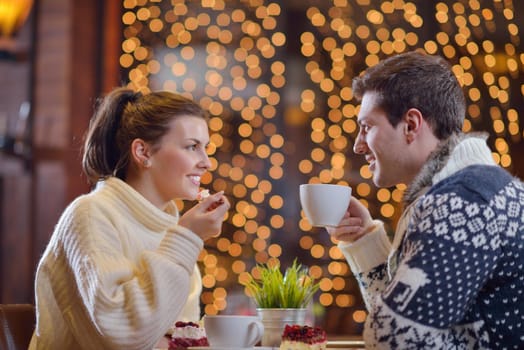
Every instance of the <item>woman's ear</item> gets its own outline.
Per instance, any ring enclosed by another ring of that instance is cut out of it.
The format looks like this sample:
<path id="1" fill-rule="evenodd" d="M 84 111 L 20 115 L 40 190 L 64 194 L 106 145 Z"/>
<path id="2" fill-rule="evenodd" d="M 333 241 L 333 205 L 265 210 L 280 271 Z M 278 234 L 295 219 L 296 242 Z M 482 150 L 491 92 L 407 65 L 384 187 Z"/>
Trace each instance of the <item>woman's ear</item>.
<path id="1" fill-rule="evenodd" d="M 132 141 L 131 146 L 130 158 L 140 167 L 149 168 L 151 165 L 150 155 L 151 157 L 150 147 L 148 143 L 141 139 L 137 138 Z"/>
<path id="2" fill-rule="evenodd" d="M 413 142 L 418 134 L 420 133 L 423 122 L 424 124 L 424 119 L 422 114 L 419 110 L 415 108 L 411 108 L 405 113 L 404 118 L 404 135 L 405 133 L 407 143 L 409 144 Z"/>

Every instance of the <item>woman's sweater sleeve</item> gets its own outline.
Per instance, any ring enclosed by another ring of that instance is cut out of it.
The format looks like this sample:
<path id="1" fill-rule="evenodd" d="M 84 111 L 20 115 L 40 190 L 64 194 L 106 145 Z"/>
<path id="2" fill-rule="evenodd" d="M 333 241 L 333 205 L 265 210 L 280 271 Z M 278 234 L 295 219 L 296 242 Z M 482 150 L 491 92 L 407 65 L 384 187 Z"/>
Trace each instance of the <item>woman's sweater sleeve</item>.
<path id="1" fill-rule="evenodd" d="M 54 256 L 53 270 L 51 275 L 56 300 L 77 341 L 86 349 L 102 348 L 107 349 L 150 349 L 171 325 L 183 308 L 190 291 L 190 280 L 198 256 L 203 246 L 203 241 L 190 231 L 180 226 L 173 226 L 167 233 L 156 251 L 145 251 L 140 254 L 137 264 L 126 257 L 123 250 L 126 245 L 121 243 L 127 236 L 118 234 L 114 227 L 114 223 L 107 220 L 107 216 L 94 217 L 90 211 L 75 210 L 75 215 L 62 225 L 62 232 L 58 232 L 59 241 Z"/>

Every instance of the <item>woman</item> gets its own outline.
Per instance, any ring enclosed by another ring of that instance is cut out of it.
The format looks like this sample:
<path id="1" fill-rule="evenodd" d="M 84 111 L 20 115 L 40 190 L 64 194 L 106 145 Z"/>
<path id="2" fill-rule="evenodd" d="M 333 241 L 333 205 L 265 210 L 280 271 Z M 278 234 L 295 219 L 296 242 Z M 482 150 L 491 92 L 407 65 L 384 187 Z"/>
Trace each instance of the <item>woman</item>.
<path id="1" fill-rule="evenodd" d="M 95 190 L 74 200 L 63 213 L 39 264 L 36 279 L 37 326 L 29 349 L 151 349 L 176 320 L 196 320 L 200 318 L 199 299 L 202 286 L 196 262 L 205 240 L 220 233 L 223 219 L 230 205 L 222 192 L 210 195 L 180 217 L 174 199 L 195 200 L 199 191 L 201 176 L 210 168 L 210 162 L 206 152 L 209 136 L 205 111 L 193 101 L 169 92 L 156 92 L 145 95 L 120 87 L 104 98 L 97 110 L 87 135 L 83 158 L 83 168 L 90 181 L 98 184 Z"/>

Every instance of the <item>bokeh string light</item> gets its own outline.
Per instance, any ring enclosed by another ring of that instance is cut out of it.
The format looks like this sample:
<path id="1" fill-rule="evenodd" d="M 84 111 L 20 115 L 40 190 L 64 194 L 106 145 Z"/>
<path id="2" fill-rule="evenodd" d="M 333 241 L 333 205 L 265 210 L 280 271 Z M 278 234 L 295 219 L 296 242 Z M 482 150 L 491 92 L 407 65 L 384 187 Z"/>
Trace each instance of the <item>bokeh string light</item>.
<path id="1" fill-rule="evenodd" d="M 209 152 L 212 164 L 211 172 L 202 179 L 202 185 L 216 191 L 224 190 L 231 200 L 232 206 L 222 236 L 208 242 L 201 256 L 204 292 L 202 298 L 206 314 L 215 314 L 227 308 L 228 291 L 241 287 L 239 282 L 258 263 L 265 263 L 271 258 L 277 259 L 282 253 L 282 247 L 271 243 L 271 236 L 284 225 L 284 217 L 279 213 L 285 199 L 274 189 L 283 176 L 286 156 L 282 153 L 285 145 L 281 119 L 277 117 L 281 96 L 280 90 L 285 84 L 285 65 L 280 48 L 286 44 L 286 35 L 278 29 L 281 7 L 275 2 L 261 1 L 245 1 L 234 3 L 219 0 L 199 1 L 165 1 L 125 0 L 123 20 L 125 26 L 120 63 L 127 70 L 130 88 L 140 91 L 163 89 L 179 92 L 199 102 L 210 114 L 211 146 Z"/>
<path id="2" fill-rule="evenodd" d="M 298 169 L 310 177 L 312 182 L 342 182 L 347 179 L 357 195 L 368 206 L 374 215 L 385 219 L 391 233 L 401 212 L 403 185 L 388 189 L 378 189 L 371 184 L 371 175 L 366 164 L 352 156 L 350 149 L 358 131 L 356 124 L 358 105 L 353 99 L 349 79 L 361 70 L 374 65 L 382 58 L 414 49 L 444 56 L 452 63 L 453 70 L 464 89 L 469 108 L 463 130 L 467 132 L 478 130 L 490 132 L 494 161 L 511 171 L 512 161 L 509 144 L 522 142 L 524 133 L 519 121 L 519 112 L 514 106 L 518 105 L 522 108 L 522 84 L 524 57 L 519 35 L 519 27 L 513 1 L 446 1 L 416 4 L 408 1 L 335 0 L 329 5 L 318 3 L 305 10 L 310 25 L 301 35 L 301 52 L 306 60 L 305 66 L 312 86 L 303 90 L 301 108 L 312 115 L 310 126 L 311 134 L 310 147 L 315 151 L 300 163 L 307 165 Z M 326 284 L 319 301 L 326 307 L 333 305 L 345 308 L 351 289 L 336 289 Z M 336 260 L 347 270 L 344 260 L 339 253 L 329 255 Z M 305 218 L 301 224 L 304 231 L 309 228 Z M 356 309 L 354 320 L 359 319 Z"/>
<path id="3" fill-rule="evenodd" d="M 241 312 L 247 298 L 240 283 L 256 264 L 273 259 L 290 262 L 296 255 L 322 284 L 314 303 L 328 315 L 317 319 L 330 333 L 359 333 L 366 314 L 356 283 L 340 252 L 325 233 L 311 227 L 301 212 L 297 200 L 298 182 L 347 183 L 375 217 L 384 219 L 391 232 L 400 213 L 404 185 L 379 190 L 371 183 L 371 174 L 362 157 L 353 155 L 351 148 L 358 132 L 356 118 L 359 106 L 352 96 L 351 79 L 362 70 L 390 55 L 416 49 L 448 57 L 466 93 L 469 107 L 464 131 L 485 130 L 490 132 L 496 162 L 512 170 L 511 145 L 522 142 L 524 135 L 519 116 L 522 112 L 524 57 L 520 40 L 523 15 L 514 10 L 514 0 L 479 1 L 475 0 L 424 2 L 363 0 L 297 1 L 284 2 L 273 0 L 124 0 L 122 20 L 124 26 L 120 64 L 130 87 L 138 91 L 165 89 L 181 93 L 196 100 L 210 111 L 211 146 L 209 151 L 212 164 L 211 172 L 202 179 L 203 186 L 215 191 L 224 190 L 233 203 L 221 236 L 207 242 L 200 258 L 204 289 L 202 300 L 205 313 Z"/>

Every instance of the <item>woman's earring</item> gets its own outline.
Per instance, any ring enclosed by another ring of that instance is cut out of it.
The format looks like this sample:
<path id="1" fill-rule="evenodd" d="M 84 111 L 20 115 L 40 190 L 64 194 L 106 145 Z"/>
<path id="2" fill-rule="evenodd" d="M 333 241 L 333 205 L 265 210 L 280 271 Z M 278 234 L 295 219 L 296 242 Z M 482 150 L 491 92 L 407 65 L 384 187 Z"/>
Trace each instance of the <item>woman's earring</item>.
<path id="1" fill-rule="evenodd" d="M 145 159 L 143 162 L 143 166 L 146 168 L 152 167 L 151 166 L 151 161 L 149 159 Z"/>

